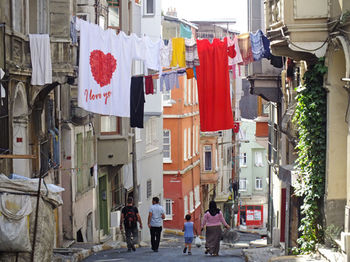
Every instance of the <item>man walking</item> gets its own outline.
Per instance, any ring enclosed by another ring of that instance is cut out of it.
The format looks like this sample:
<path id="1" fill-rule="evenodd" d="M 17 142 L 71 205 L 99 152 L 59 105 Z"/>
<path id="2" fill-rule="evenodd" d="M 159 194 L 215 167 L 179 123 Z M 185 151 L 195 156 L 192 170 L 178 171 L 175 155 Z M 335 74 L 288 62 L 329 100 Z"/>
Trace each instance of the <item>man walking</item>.
<path id="1" fill-rule="evenodd" d="M 138 241 L 138 234 L 137 221 L 139 222 L 141 230 L 142 228 L 142 222 L 137 208 L 133 204 L 133 198 L 129 197 L 127 201 L 127 206 L 125 206 L 122 210 L 120 225 L 120 229 L 122 230 L 122 225 L 124 224 L 126 239 L 128 251 L 131 252 L 131 250 L 136 251 L 135 246 L 135 245 Z"/>
<path id="2" fill-rule="evenodd" d="M 149 229 L 150 227 L 151 241 L 152 249 L 154 252 L 158 252 L 159 245 L 161 232 L 162 230 L 163 219 L 165 218 L 165 213 L 163 207 L 159 205 L 159 198 L 157 197 L 153 197 L 152 201 L 152 205 L 149 210 L 148 223 Z"/>

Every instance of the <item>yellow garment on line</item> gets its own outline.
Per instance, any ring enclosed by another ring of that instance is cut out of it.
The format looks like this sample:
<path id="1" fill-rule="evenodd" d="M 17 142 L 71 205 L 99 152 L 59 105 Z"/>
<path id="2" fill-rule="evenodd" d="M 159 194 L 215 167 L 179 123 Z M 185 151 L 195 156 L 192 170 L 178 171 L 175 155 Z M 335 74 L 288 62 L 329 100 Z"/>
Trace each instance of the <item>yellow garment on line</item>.
<path id="1" fill-rule="evenodd" d="M 172 52 L 172 56 L 171 67 L 176 67 L 178 64 L 180 68 L 181 67 L 185 68 L 186 67 L 185 54 L 185 42 L 184 38 L 173 38 L 172 41 L 172 47 L 173 51 Z"/>

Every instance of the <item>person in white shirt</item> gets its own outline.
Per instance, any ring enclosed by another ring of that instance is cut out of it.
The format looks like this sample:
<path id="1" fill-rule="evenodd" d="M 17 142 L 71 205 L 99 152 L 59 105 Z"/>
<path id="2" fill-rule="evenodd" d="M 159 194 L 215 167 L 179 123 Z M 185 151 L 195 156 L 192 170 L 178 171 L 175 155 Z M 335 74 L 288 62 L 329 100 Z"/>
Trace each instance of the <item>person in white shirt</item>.
<path id="1" fill-rule="evenodd" d="M 159 245 L 161 232 L 162 231 L 163 219 L 165 219 L 165 212 L 163 208 L 159 203 L 159 198 L 157 197 L 153 197 L 152 201 L 152 205 L 149 210 L 148 223 L 149 229 L 150 227 L 151 241 L 152 249 L 154 252 L 158 252 Z"/>

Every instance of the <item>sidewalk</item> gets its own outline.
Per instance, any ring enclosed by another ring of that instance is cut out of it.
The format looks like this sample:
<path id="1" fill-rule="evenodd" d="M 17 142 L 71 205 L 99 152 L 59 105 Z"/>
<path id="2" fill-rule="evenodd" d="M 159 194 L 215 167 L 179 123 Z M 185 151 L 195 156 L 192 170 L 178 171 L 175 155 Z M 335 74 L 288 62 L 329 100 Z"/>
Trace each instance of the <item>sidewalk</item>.
<path id="1" fill-rule="evenodd" d="M 117 241 L 109 241 L 105 243 L 97 245 L 92 243 L 75 243 L 72 248 L 58 248 L 54 249 L 53 257 L 52 261 L 55 262 L 79 262 L 96 252 L 107 250 L 119 248 L 121 247 L 121 242 Z"/>
<path id="2" fill-rule="evenodd" d="M 283 255 L 284 252 L 280 249 L 279 248 L 267 247 L 257 248 L 259 247 L 255 248 L 244 249 L 243 252 L 247 262 L 323 262 L 330 261 L 325 259 L 320 255 L 305 255 L 291 256 L 287 256 Z"/>

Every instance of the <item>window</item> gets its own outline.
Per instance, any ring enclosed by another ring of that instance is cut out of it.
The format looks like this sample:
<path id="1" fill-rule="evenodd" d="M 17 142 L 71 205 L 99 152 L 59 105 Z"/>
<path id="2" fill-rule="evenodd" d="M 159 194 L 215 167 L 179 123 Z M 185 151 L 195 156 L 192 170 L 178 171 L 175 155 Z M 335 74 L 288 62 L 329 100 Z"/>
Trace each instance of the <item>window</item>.
<path id="1" fill-rule="evenodd" d="M 199 151 L 199 141 L 200 137 L 199 126 L 197 126 L 196 129 L 197 136 L 197 140 L 196 143 L 197 141 L 196 147 L 196 151 L 198 155 Z"/>
<path id="2" fill-rule="evenodd" d="M 163 105 L 166 106 L 172 106 L 171 101 L 171 90 L 167 90 L 163 89 L 162 95 L 163 99 Z"/>
<path id="3" fill-rule="evenodd" d="M 230 165 L 232 158 L 232 147 L 228 147 L 227 150 L 226 165 Z"/>
<path id="4" fill-rule="evenodd" d="M 246 191 L 247 189 L 247 178 L 241 178 L 239 182 L 239 191 Z"/>
<path id="5" fill-rule="evenodd" d="M 188 197 L 186 196 L 184 196 L 184 215 L 185 217 L 188 213 Z"/>
<path id="6" fill-rule="evenodd" d="M 170 130 L 163 130 L 163 160 L 171 160 L 171 135 Z"/>
<path id="7" fill-rule="evenodd" d="M 184 129 L 184 159 L 186 162 L 187 158 L 187 131 L 188 130 Z"/>
<path id="8" fill-rule="evenodd" d="M 112 182 L 111 188 L 112 190 L 112 207 L 113 209 L 117 209 L 118 207 L 122 206 L 122 201 L 123 189 L 124 189 L 122 184 L 120 172 L 119 172 L 113 177 Z"/>
<path id="9" fill-rule="evenodd" d="M 173 217 L 172 212 L 172 205 L 173 201 L 170 199 L 165 199 L 165 219 L 168 220 L 172 220 Z"/>
<path id="10" fill-rule="evenodd" d="M 255 182 L 255 189 L 258 190 L 262 190 L 262 178 L 260 177 L 256 177 Z"/>
<path id="11" fill-rule="evenodd" d="M 77 17 L 85 21 L 88 21 L 89 23 L 89 14 L 87 13 L 77 13 Z"/>
<path id="12" fill-rule="evenodd" d="M 135 138 L 136 142 L 141 141 L 141 129 L 137 128 L 135 128 Z"/>
<path id="13" fill-rule="evenodd" d="M 189 206 L 190 212 L 191 214 L 194 210 L 194 195 L 192 190 L 189 195 L 190 195 L 190 201 Z"/>
<path id="14" fill-rule="evenodd" d="M 195 208 L 197 208 L 200 204 L 201 203 L 200 200 L 200 193 L 199 186 L 200 185 L 196 186 L 194 190 L 195 192 Z"/>
<path id="15" fill-rule="evenodd" d="M 184 81 L 187 81 L 188 97 L 188 102 L 191 106 L 192 102 L 191 92 L 192 86 L 192 80 L 190 79 L 188 79 Z"/>
<path id="16" fill-rule="evenodd" d="M 155 11 L 154 0 L 144 0 L 145 11 L 145 15 L 154 15 L 155 13 Z"/>
<path id="17" fill-rule="evenodd" d="M 146 195 L 148 200 L 152 195 L 152 181 L 151 180 L 147 180 L 147 190 Z"/>
<path id="18" fill-rule="evenodd" d="M 195 151 L 196 147 L 195 149 L 196 137 L 196 130 L 194 125 L 193 128 L 193 134 L 192 149 L 192 155 L 195 156 Z"/>
<path id="19" fill-rule="evenodd" d="M 13 29 L 16 31 L 24 34 L 25 24 L 25 18 L 26 16 L 24 15 L 25 11 L 25 4 L 23 0 L 14 0 L 13 2 L 12 0 L 13 10 L 13 19 L 12 21 L 13 25 Z M 4 13 L 1 15 L 5 15 Z"/>
<path id="20" fill-rule="evenodd" d="M 257 151 L 256 153 L 255 151 L 255 166 L 259 167 L 263 167 L 262 153 L 261 151 Z"/>
<path id="21" fill-rule="evenodd" d="M 101 131 L 100 129 L 101 135 L 112 135 L 121 134 L 121 119 L 120 117 L 112 116 L 102 116 L 100 117 Z"/>
<path id="22" fill-rule="evenodd" d="M 247 153 L 241 153 L 240 158 L 240 166 L 242 167 L 246 167 L 247 165 Z"/>
<path id="23" fill-rule="evenodd" d="M 154 150 L 158 148 L 158 143 L 157 126 L 157 119 L 156 117 L 152 117 L 146 122 L 145 126 L 146 132 L 146 151 L 150 151 Z"/>
<path id="24" fill-rule="evenodd" d="M 209 145 L 205 145 L 204 148 L 204 170 L 207 171 L 211 171 L 212 169 L 212 147 Z"/>
<path id="25" fill-rule="evenodd" d="M 198 91 L 197 86 L 197 82 L 194 78 L 193 83 L 193 85 L 195 97 L 194 100 L 195 98 L 195 103 L 198 104 Z"/>
<path id="26" fill-rule="evenodd" d="M 113 29 L 119 28 L 120 23 L 119 18 L 119 7 L 115 7 L 109 6 L 108 11 L 109 11 L 108 16 L 108 26 L 111 28 L 115 28 Z"/>
<path id="27" fill-rule="evenodd" d="M 188 128 L 188 158 L 189 160 L 192 156 L 191 155 L 191 128 Z"/>
<path id="28" fill-rule="evenodd" d="M 103 16 L 99 16 L 99 26 L 103 29 L 105 29 L 105 17 Z"/>
<path id="29" fill-rule="evenodd" d="M 183 77 L 184 93 L 184 105 L 187 105 L 188 104 L 187 91 L 187 78 L 185 74 Z"/>
<path id="30" fill-rule="evenodd" d="M 76 187 L 77 193 L 84 193 L 88 189 L 93 186 L 93 176 L 94 154 L 94 138 L 91 130 L 84 133 L 78 133 L 76 136 L 76 176 Z"/>

